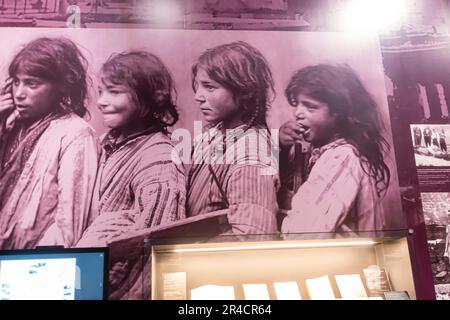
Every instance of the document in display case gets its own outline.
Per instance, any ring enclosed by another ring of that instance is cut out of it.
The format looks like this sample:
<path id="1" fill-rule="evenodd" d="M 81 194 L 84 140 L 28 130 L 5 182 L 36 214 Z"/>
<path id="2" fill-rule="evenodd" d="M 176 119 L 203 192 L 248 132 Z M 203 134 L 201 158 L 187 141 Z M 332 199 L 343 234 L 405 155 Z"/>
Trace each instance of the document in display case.
<path id="1" fill-rule="evenodd" d="M 278 300 L 300 300 L 302 299 L 298 286 L 296 282 L 274 282 L 274 287 L 277 301 Z"/>
<path id="2" fill-rule="evenodd" d="M 164 287 L 163 291 L 164 296 L 164 300 L 187 300 L 186 289 L 186 272 L 171 272 L 163 274 L 163 283 Z"/>
<path id="3" fill-rule="evenodd" d="M 270 300 L 270 298 L 267 285 L 265 284 L 243 284 L 244 295 L 246 300 Z"/>
<path id="4" fill-rule="evenodd" d="M 191 289 L 191 300 L 235 300 L 234 286 L 207 285 L 206 285 Z"/>
<path id="5" fill-rule="evenodd" d="M 385 299 L 388 300 L 411 300 L 407 291 L 387 291 L 389 292 L 384 292 Z"/>
<path id="6" fill-rule="evenodd" d="M 312 300 L 334 300 L 335 297 L 331 283 L 327 274 L 318 278 L 306 279 L 306 286 L 308 293 L 309 298 Z"/>
<path id="7" fill-rule="evenodd" d="M 391 291 L 391 287 L 388 276 L 387 271 L 383 268 L 381 268 L 377 265 L 372 265 L 363 269 L 364 275 L 369 293 L 370 296 L 383 296 L 384 292 Z"/>
<path id="8" fill-rule="evenodd" d="M 167 288 L 164 284 L 168 273 L 184 272 L 186 276 L 186 299 L 198 298 L 197 293 L 192 290 L 208 286 L 227 286 L 229 291 L 233 290 L 233 299 L 317 299 L 384 299 L 384 291 L 405 291 L 412 300 L 416 298 L 412 273 L 407 239 L 407 235 L 372 238 L 370 237 L 306 240 L 304 233 L 300 239 L 265 241 L 249 241 L 229 242 L 224 241 L 212 242 L 186 243 L 186 239 L 181 239 L 179 244 L 174 238 L 170 244 L 150 239 L 146 242 L 151 246 L 152 262 L 152 299 L 165 299 Z M 328 280 L 326 287 L 320 279 Z M 254 290 L 265 286 L 263 291 Z"/>
<path id="9" fill-rule="evenodd" d="M 350 274 L 348 275 L 335 275 L 336 282 L 342 299 L 360 299 L 367 298 L 367 294 L 360 276 L 359 274 Z"/>

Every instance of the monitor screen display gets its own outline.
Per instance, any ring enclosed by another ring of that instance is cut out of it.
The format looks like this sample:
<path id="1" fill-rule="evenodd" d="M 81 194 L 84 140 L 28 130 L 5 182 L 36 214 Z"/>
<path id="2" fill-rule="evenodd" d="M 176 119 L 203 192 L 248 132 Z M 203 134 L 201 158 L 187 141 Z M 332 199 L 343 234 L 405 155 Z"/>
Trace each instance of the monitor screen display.
<path id="1" fill-rule="evenodd" d="M 0 251 L 0 300 L 78 300 L 101 300 L 106 298 L 108 248 L 76 248 L 72 249 L 56 248 L 39 248 L 32 250 L 16 250 Z"/>

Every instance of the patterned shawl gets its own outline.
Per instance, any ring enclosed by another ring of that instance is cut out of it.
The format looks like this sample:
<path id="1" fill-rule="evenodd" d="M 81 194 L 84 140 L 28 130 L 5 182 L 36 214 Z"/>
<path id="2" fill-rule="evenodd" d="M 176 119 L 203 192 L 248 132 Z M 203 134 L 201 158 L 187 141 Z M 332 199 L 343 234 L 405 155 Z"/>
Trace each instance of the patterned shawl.
<path id="1" fill-rule="evenodd" d="M 20 141 L 18 147 L 13 152 L 5 164 L 3 169 L 0 173 L 0 212 L 1 212 L 4 204 L 14 188 L 25 166 L 27 161 L 32 153 L 37 142 L 43 133 L 48 127 L 53 120 L 61 116 L 61 113 L 52 113 L 35 123 L 28 131 L 24 139 Z M 0 149 L 0 158 L 3 158 L 4 154 L 6 151 L 4 147 L 11 131 L 6 129 L 1 130 L 0 143 L 2 147 Z M 6 214 L 2 214 L 0 220 L 0 227 L 2 231 L 5 225 L 9 225 L 9 219 L 5 220 L 8 215 Z M 6 118 L 0 120 L 2 124 L 5 124 Z M 14 125 L 18 125 L 17 121 Z"/>

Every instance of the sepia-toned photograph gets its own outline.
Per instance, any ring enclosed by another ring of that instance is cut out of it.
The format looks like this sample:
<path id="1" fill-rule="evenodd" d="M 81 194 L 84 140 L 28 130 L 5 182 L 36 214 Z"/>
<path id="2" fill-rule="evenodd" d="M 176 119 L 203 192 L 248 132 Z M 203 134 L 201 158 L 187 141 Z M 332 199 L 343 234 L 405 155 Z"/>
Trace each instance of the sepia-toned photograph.
<path id="1" fill-rule="evenodd" d="M 439 284 L 435 285 L 436 296 L 436 300 L 450 300 L 450 284 Z"/>
<path id="2" fill-rule="evenodd" d="M 435 287 L 437 298 L 441 300 L 450 300 L 448 289 L 450 285 L 450 261 L 449 257 L 450 251 L 450 193 L 444 192 L 438 193 L 421 193 L 422 203 L 427 234 L 428 248 L 430 256 L 431 265 L 435 283 Z"/>
<path id="3" fill-rule="evenodd" d="M 58 249 L 87 254 L 101 248 L 96 264 L 104 279 L 96 281 L 99 299 L 158 299 L 157 287 L 163 285 L 173 298 L 189 297 L 193 276 L 180 259 L 175 267 L 168 253 L 168 271 L 163 273 L 155 251 L 165 256 L 169 251 L 207 249 L 244 246 L 250 242 L 285 246 L 305 239 L 313 243 L 366 242 L 391 285 L 385 297 L 400 298 L 405 291 L 410 298 L 450 300 L 450 0 L 369 1 L 350 0 L 0 0 L 0 34 L 3 46 L 0 55 L 0 262 L 3 298 L 49 296 L 71 300 L 89 297 L 80 289 L 87 280 L 85 267 L 69 260 L 56 265 L 40 261 L 5 263 L 5 252 L 44 251 Z M 357 279 L 372 262 L 337 273 L 338 263 L 323 264 L 334 269 L 305 278 L 318 279 L 327 273 L 333 282 L 346 276 Z M 51 269 L 58 273 L 56 284 L 64 290 L 50 290 Z M 405 258 L 399 265 L 400 250 L 392 257 L 390 246 L 400 244 Z M 39 284 L 33 291 L 20 286 L 25 278 Z M 201 278 L 207 278 L 207 264 L 194 265 Z M 293 283 L 286 272 L 281 272 L 275 283 Z M 246 279 L 240 282 L 262 287 L 271 281 L 261 278 L 256 283 Z M 332 247 L 327 255 L 330 260 L 342 250 Z M 240 283 L 237 297 L 248 294 Z M 250 250 L 242 255 L 253 261 Z"/>
<path id="4" fill-rule="evenodd" d="M 89 30 L 4 28 L 0 32 L 7 46 L 1 51 L 0 69 L 3 86 L 1 95 L 0 194 L 0 249 L 9 249 L 61 244 L 67 247 L 99 247 L 158 231 L 180 236 L 237 237 L 244 235 L 290 235 L 319 232 L 326 238 L 338 233 L 357 236 L 359 232 L 404 229 L 406 221 L 402 214 L 379 47 L 375 37 L 364 42 L 338 33 L 305 33 L 160 30 Z M 110 298 L 120 298 L 140 291 L 141 281 L 127 291 L 117 279 Z M 116 261 L 111 274 L 126 275 L 134 262 Z M 131 254 L 139 248 L 130 243 L 121 253 Z M 134 261 L 135 271 L 129 274 L 136 277 L 141 264 Z"/>
<path id="5" fill-rule="evenodd" d="M 435 125 L 414 124 L 410 125 L 412 138 L 414 149 L 415 162 L 417 167 L 435 167 L 433 166 L 443 167 L 450 166 L 450 156 L 448 148 L 450 141 L 450 125 Z"/>
<path id="6" fill-rule="evenodd" d="M 2 0 L 0 6 L 0 25 L 4 26 L 29 27 L 64 27 L 87 28 L 149 28 L 233 30 L 309 30 L 316 21 L 320 16 L 318 8 L 322 4 L 306 1 L 293 1 L 277 0 L 263 1 L 253 0 L 247 1 L 211 0 L 44 0 Z"/>
<path id="7" fill-rule="evenodd" d="M 0 26 L 17 27 L 88 28 L 172 28 L 179 29 L 184 27 L 185 15 L 185 0 L 44 0 L 3 0 L 0 4 Z"/>

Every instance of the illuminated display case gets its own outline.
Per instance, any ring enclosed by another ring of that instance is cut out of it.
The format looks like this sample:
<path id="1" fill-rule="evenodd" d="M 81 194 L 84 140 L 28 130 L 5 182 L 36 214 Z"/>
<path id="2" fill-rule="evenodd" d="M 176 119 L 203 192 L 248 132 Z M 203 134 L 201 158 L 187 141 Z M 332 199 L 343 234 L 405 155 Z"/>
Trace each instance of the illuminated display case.
<path id="1" fill-rule="evenodd" d="M 206 243 L 177 243 L 172 238 L 170 245 L 161 240 L 150 242 L 152 256 L 152 299 L 304 299 L 416 299 L 408 246 L 408 230 L 375 237 L 369 233 L 350 238 L 343 235 L 289 235 L 289 239 L 277 240 L 267 238 L 254 241 L 254 237 L 239 238 L 239 242 L 222 237 Z"/>

